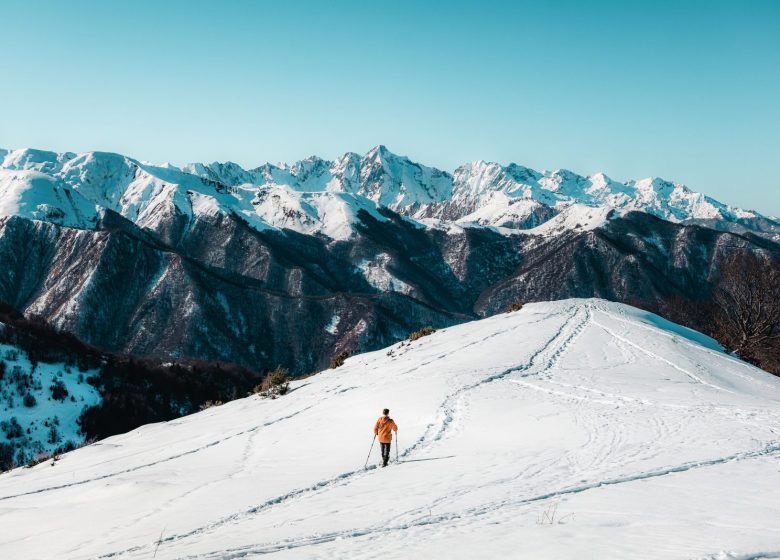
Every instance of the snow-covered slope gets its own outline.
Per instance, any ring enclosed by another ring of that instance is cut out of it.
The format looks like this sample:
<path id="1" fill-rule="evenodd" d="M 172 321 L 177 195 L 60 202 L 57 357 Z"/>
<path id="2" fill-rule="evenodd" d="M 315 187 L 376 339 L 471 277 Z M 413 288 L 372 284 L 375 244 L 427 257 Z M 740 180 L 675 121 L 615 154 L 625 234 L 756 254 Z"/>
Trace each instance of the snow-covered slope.
<path id="1" fill-rule="evenodd" d="M 151 425 L 69 453 L 53 466 L 48 463 L 0 475 L 0 554 L 5 558 L 253 558 L 268 554 L 280 558 L 765 558 L 778 556 L 780 543 L 780 380 L 722 353 L 713 340 L 636 309 L 595 299 L 526 305 L 523 310 L 453 327 L 416 341 L 348 359 L 343 367 L 294 383 L 288 395 L 273 401 L 250 397 L 171 422 Z M 396 464 L 377 470 L 378 450 L 374 446 L 367 471 L 363 469 L 375 419 L 386 405 L 400 426 Z"/>
<path id="2" fill-rule="evenodd" d="M 87 381 L 90 377 L 98 375 L 99 371 L 94 369 L 81 371 L 77 366 L 64 363 L 31 362 L 27 352 L 12 344 L 0 342 L 0 443 L 13 450 L 13 459 L 18 464 L 22 464 L 43 454 L 50 454 L 58 449 L 81 445 L 85 438 L 80 429 L 78 421 L 85 408 L 99 404 L 101 398 L 97 389 Z M 7 328 L 1 324 L 0 328 Z"/>
<path id="3" fill-rule="evenodd" d="M 682 185 L 655 178 L 620 183 L 601 173 L 585 177 L 566 170 L 539 172 L 514 164 L 503 166 L 478 160 L 460 167 L 452 174 L 416 163 L 379 145 L 362 156 L 349 152 L 331 162 L 314 156 L 293 164 L 265 165 L 248 171 L 233 162 L 177 166 L 149 164 L 116 154 L 98 152 L 60 154 L 38 150 L 0 150 L 0 216 L 17 215 L 78 227 L 93 227 L 96 209 L 109 208 L 149 230 L 164 231 L 167 223 L 183 218 L 190 224 L 199 219 L 211 219 L 220 214 L 240 216 L 256 229 L 276 228 L 343 239 L 353 235 L 362 210 L 381 220 L 378 208 L 387 208 L 427 225 L 483 226 L 500 227 L 507 233 L 531 230 L 573 205 L 625 212 L 640 211 L 674 222 L 693 222 L 717 229 L 749 231 L 780 240 L 780 223 L 755 212 L 730 207 Z"/>
<path id="4" fill-rule="evenodd" d="M 35 220 L 46 221 L 65 226 L 81 228 L 93 228 L 99 218 L 99 207 L 90 201 L 57 177 L 33 170 L 14 170 L 0 169 L 0 216 L 20 216 Z"/>

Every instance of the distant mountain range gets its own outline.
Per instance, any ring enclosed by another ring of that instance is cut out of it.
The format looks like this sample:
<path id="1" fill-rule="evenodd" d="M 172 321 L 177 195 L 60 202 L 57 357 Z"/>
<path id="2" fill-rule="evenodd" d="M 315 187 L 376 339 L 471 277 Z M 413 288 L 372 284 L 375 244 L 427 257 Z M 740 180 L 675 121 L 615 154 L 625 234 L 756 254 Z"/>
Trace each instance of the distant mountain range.
<path id="1" fill-rule="evenodd" d="M 1 150 L 0 211 L 4 215 L 19 215 L 69 226 L 93 229 L 105 209 L 116 212 L 141 227 L 155 230 L 175 213 L 192 221 L 205 214 L 235 214 L 260 231 L 271 228 L 309 234 L 320 233 L 337 240 L 350 238 L 361 210 L 382 221 L 381 209 L 388 209 L 413 220 L 423 228 L 492 227 L 527 233 L 545 233 L 549 229 L 530 231 L 558 216 L 557 224 L 566 228 L 591 227 L 602 222 L 608 215 L 639 211 L 676 223 L 697 223 L 724 230 L 747 231 L 780 240 L 780 222 L 756 212 L 734 208 L 680 185 L 656 177 L 620 183 L 601 173 L 585 177 L 566 170 L 540 172 L 514 164 L 506 166 L 482 161 L 461 165 L 453 174 L 410 161 L 378 145 L 363 156 L 349 152 L 332 162 L 314 156 L 293 164 L 265 165 L 247 171 L 235 163 L 189 164 L 179 168 L 169 165 L 151 165 L 121 155 L 105 153 L 64 154 L 35 150 Z"/>
<path id="2" fill-rule="evenodd" d="M 655 178 L 619 183 L 600 173 L 586 178 L 566 170 L 539 172 L 514 164 L 506 166 L 479 161 L 461 166 L 452 173 L 418 164 L 378 146 L 362 156 L 350 152 L 333 161 L 312 157 L 291 165 L 267 165 L 247 170 L 233 163 L 153 165 L 112 153 L 57 153 L 35 150 L 0 150 L 0 298 L 29 315 L 36 315 L 106 350 L 160 357 L 189 357 L 237 362 L 256 369 L 286 365 L 298 374 L 321 368 L 334 354 L 380 348 L 425 325 L 444 326 L 496 313 L 516 301 L 592 296 L 656 307 L 675 298 L 705 298 L 723 255 L 733 249 L 780 251 L 780 222 L 755 212 L 731 207 L 681 185 Z"/>

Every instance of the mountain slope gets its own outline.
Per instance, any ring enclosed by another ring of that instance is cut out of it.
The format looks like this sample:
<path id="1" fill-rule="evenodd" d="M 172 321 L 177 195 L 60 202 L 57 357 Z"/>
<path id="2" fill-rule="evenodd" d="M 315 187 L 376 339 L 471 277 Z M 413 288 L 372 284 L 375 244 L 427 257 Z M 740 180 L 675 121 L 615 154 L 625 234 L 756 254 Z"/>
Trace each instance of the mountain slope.
<path id="1" fill-rule="evenodd" d="M 771 557 L 780 547 L 780 475 L 776 474 L 780 447 L 780 380 L 722 353 L 712 340 L 637 309 L 593 299 L 526 305 L 522 311 L 456 326 L 405 345 L 350 358 L 343 367 L 294 383 L 288 396 L 274 400 L 247 398 L 171 422 L 150 425 L 67 454 L 53 467 L 46 464 L 0 476 L 1 551 L 6 557 L 107 558 L 251 558 L 266 554 L 282 558 L 360 557 L 537 558 L 623 557 L 706 558 Z M 363 469 L 374 420 L 386 405 L 399 425 L 398 456 L 404 463 L 376 470 L 376 445 L 367 471 Z"/>
<path id="2" fill-rule="evenodd" d="M 706 296 L 725 252 L 741 246 L 750 251 L 780 251 L 772 242 L 709 229 L 673 224 L 638 212 L 613 219 L 595 228 L 572 229 L 551 236 L 505 235 L 488 228 L 466 228 L 458 232 L 419 228 L 388 212 L 386 222 L 367 218 L 349 242 L 331 243 L 321 237 L 268 230 L 261 233 L 233 216 L 222 215 L 195 221 L 173 246 L 109 210 L 94 230 L 75 229 L 14 217 L 0 220 L 0 299 L 108 351 L 170 359 L 184 357 L 240 363 L 256 371 L 283 365 L 298 375 L 325 368 L 331 358 L 345 350 L 355 353 L 383 347 L 426 325 L 441 327 L 502 311 L 514 302 L 593 296 L 640 303 L 654 309 L 675 296 L 690 300 Z M 551 228 L 558 217 L 538 227 Z"/>
<path id="3" fill-rule="evenodd" d="M 751 251 L 779 251 L 771 242 L 708 229 L 677 225 L 639 213 L 611 220 L 596 229 L 572 230 L 550 237 L 503 235 L 489 229 L 468 228 L 458 233 L 419 229 L 396 216 L 385 222 L 368 219 L 349 243 L 332 244 L 315 236 L 259 232 L 228 215 L 197 221 L 174 247 L 109 211 L 94 232 L 12 217 L 0 222 L 0 298 L 106 350 L 165 358 L 185 357 L 237 362 L 257 371 L 282 364 L 297 374 L 324 368 L 331 358 L 346 349 L 354 353 L 383 347 L 426 325 L 440 327 L 505 310 L 512 302 L 595 296 L 657 307 L 671 297 L 695 299 L 706 295 L 724 252 L 739 246 Z M 539 227 L 550 227 L 557 218 Z"/>

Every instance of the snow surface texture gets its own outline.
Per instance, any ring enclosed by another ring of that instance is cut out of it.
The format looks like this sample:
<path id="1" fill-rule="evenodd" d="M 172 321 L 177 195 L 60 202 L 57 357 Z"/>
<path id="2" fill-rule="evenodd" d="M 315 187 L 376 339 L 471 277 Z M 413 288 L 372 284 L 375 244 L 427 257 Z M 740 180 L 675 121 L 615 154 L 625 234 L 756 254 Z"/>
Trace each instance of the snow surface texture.
<path id="1" fill-rule="evenodd" d="M 185 216 L 189 224 L 201 219 L 212 220 L 221 215 L 238 215 L 259 231 L 268 229 L 291 230 L 306 234 L 321 234 L 335 240 L 351 238 L 363 212 L 377 220 L 387 220 L 379 210 L 387 207 L 421 225 L 456 232 L 465 227 L 494 227 L 507 234 L 519 232 L 547 236 L 599 227 L 613 210 L 617 215 L 638 210 L 674 222 L 697 223 L 720 229 L 752 231 L 780 241 L 780 223 L 755 212 L 730 207 L 682 185 L 655 178 L 620 183 L 601 173 L 585 177 L 566 170 L 539 172 L 514 164 L 506 166 L 480 161 L 461 166 L 452 174 L 416 163 L 379 145 L 362 156 L 350 152 L 331 162 L 313 156 L 293 164 L 265 165 L 248 171 L 233 163 L 189 164 L 179 168 L 168 164 L 154 165 L 111 153 L 60 154 L 37 150 L 0 150 L 0 216 L 17 215 L 73 227 L 94 228 L 106 208 L 116 212 L 145 228 L 157 231 L 174 216 Z M 554 224 L 538 229 L 554 216 L 560 218 Z"/>
<path id="2" fill-rule="evenodd" d="M 263 556 L 294 558 L 766 558 L 780 555 L 780 380 L 722 352 L 713 340 L 631 307 L 595 299 L 528 304 L 521 311 L 449 328 L 413 342 L 350 358 L 342 367 L 293 383 L 289 395 L 272 401 L 253 396 L 167 423 L 149 425 L 67 454 L 54 466 L 45 464 L 0 475 L 0 555 L 4 558 L 253 558 Z M 398 456 L 386 470 L 377 468 L 378 446 L 374 445 L 368 469 L 363 468 L 374 422 L 385 405 L 399 425 Z"/>
<path id="3" fill-rule="evenodd" d="M 25 462 L 41 454 L 49 454 L 69 443 L 79 445 L 85 441 L 78 424 L 78 420 L 85 408 L 99 404 L 100 398 L 98 390 L 86 381 L 89 377 L 99 375 L 97 370 L 79 371 L 77 367 L 59 363 L 39 363 L 33 367 L 26 353 L 11 344 L 0 344 L 0 358 L 5 364 L 5 373 L 0 382 L 0 420 L 4 429 L 0 430 L 0 442 L 13 444 L 22 454 L 17 462 Z M 10 424 L 15 421 L 22 433 L 9 439 Z M 60 388 L 56 394 L 51 390 L 55 382 Z M 28 395 L 33 398 L 25 403 L 25 399 Z"/>

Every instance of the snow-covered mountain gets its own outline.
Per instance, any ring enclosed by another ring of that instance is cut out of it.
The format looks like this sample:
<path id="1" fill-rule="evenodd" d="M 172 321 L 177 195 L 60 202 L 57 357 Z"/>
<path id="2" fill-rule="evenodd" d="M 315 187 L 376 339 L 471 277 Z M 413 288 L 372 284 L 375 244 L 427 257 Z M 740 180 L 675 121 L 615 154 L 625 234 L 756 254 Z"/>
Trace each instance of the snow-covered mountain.
<path id="1" fill-rule="evenodd" d="M 780 224 L 758 213 L 728 206 L 682 185 L 655 178 L 619 183 L 600 173 L 585 178 L 567 170 L 539 172 L 514 164 L 506 166 L 478 161 L 458 167 L 453 174 L 420 165 L 378 146 L 361 158 L 351 152 L 332 162 L 313 157 L 290 166 L 267 166 L 238 174 L 233 163 L 227 172 L 223 164 L 185 166 L 184 170 L 228 184 L 252 183 L 266 187 L 282 185 L 301 192 L 321 191 L 344 192 L 365 196 L 377 204 L 416 219 L 434 218 L 466 224 L 476 224 L 522 230 L 534 227 L 573 205 L 612 209 L 622 213 L 639 210 L 672 222 L 723 222 L 723 228 L 738 227 L 772 235 L 780 233 Z"/>
<path id="2" fill-rule="evenodd" d="M 61 460 L 0 475 L 0 552 L 4 558 L 159 558 L 376 558 L 690 558 L 723 559 L 776 557 L 780 548 L 780 380 L 725 354 L 711 339 L 634 308 L 597 300 L 570 300 L 526 305 L 521 311 L 455 326 L 411 342 L 348 359 L 342 367 L 293 383 L 290 394 L 272 401 L 253 396 L 174 421 L 146 426 L 66 454 Z M 386 405 L 400 427 L 389 468 L 379 470 L 376 445 L 364 471 L 374 420 Z"/>
<path id="3" fill-rule="evenodd" d="M 159 231 L 167 221 L 176 218 L 189 222 L 222 214 L 236 214 L 258 230 L 273 228 L 309 234 L 320 233 L 334 239 L 346 239 L 353 235 L 362 213 L 382 221 L 381 208 L 389 209 L 429 227 L 445 224 L 500 227 L 506 233 L 530 230 L 574 206 L 600 209 L 599 215 L 640 211 L 677 223 L 700 223 L 718 229 L 752 232 L 780 240 L 780 224 L 756 212 L 733 208 L 681 185 L 654 178 L 619 183 L 600 173 L 586 178 L 566 170 L 539 172 L 514 164 L 506 166 L 479 161 L 461 166 L 453 174 L 419 164 L 379 146 L 362 156 L 350 152 L 331 162 L 313 156 L 293 164 L 265 165 L 248 171 L 234 163 L 188 164 L 180 169 L 169 165 L 154 165 L 110 153 L 61 154 L 36 150 L 0 151 L 0 215 L 17 215 L 82 228 L 93 227 L 104 209 L 113 210 L 144 228 Z"/>
<path id="4" fill-rule="evenodd" d="M 358 212 L 363 209 L 380 219 L 374 205 L 362 197 L 345 192 L 306 192 L 282 186 L 273 189 L 250 184 L 226 184 L 184 172 L 172 166 L 156 166 L 116 154 L 95 152 L 82 154 L 57 154 L 32 150 L 20 150 L 7 153 L 0 168 L 0 216 L 20 216 L 72 227 L 93 229 L 108 209 L 117 213 L 143 228 L 162 234 L 173 222 L 182 222 L 189 227 L 198 220 L 211 220 L 221 215 L 235 215 L 246 221 L 259 232 L 268 229 L 288 229 L 308 234 L 321 233 L 337 239 L 349 236 Z M 227 177 L 232 179 L 233 165 L 214 166 Z"/>

